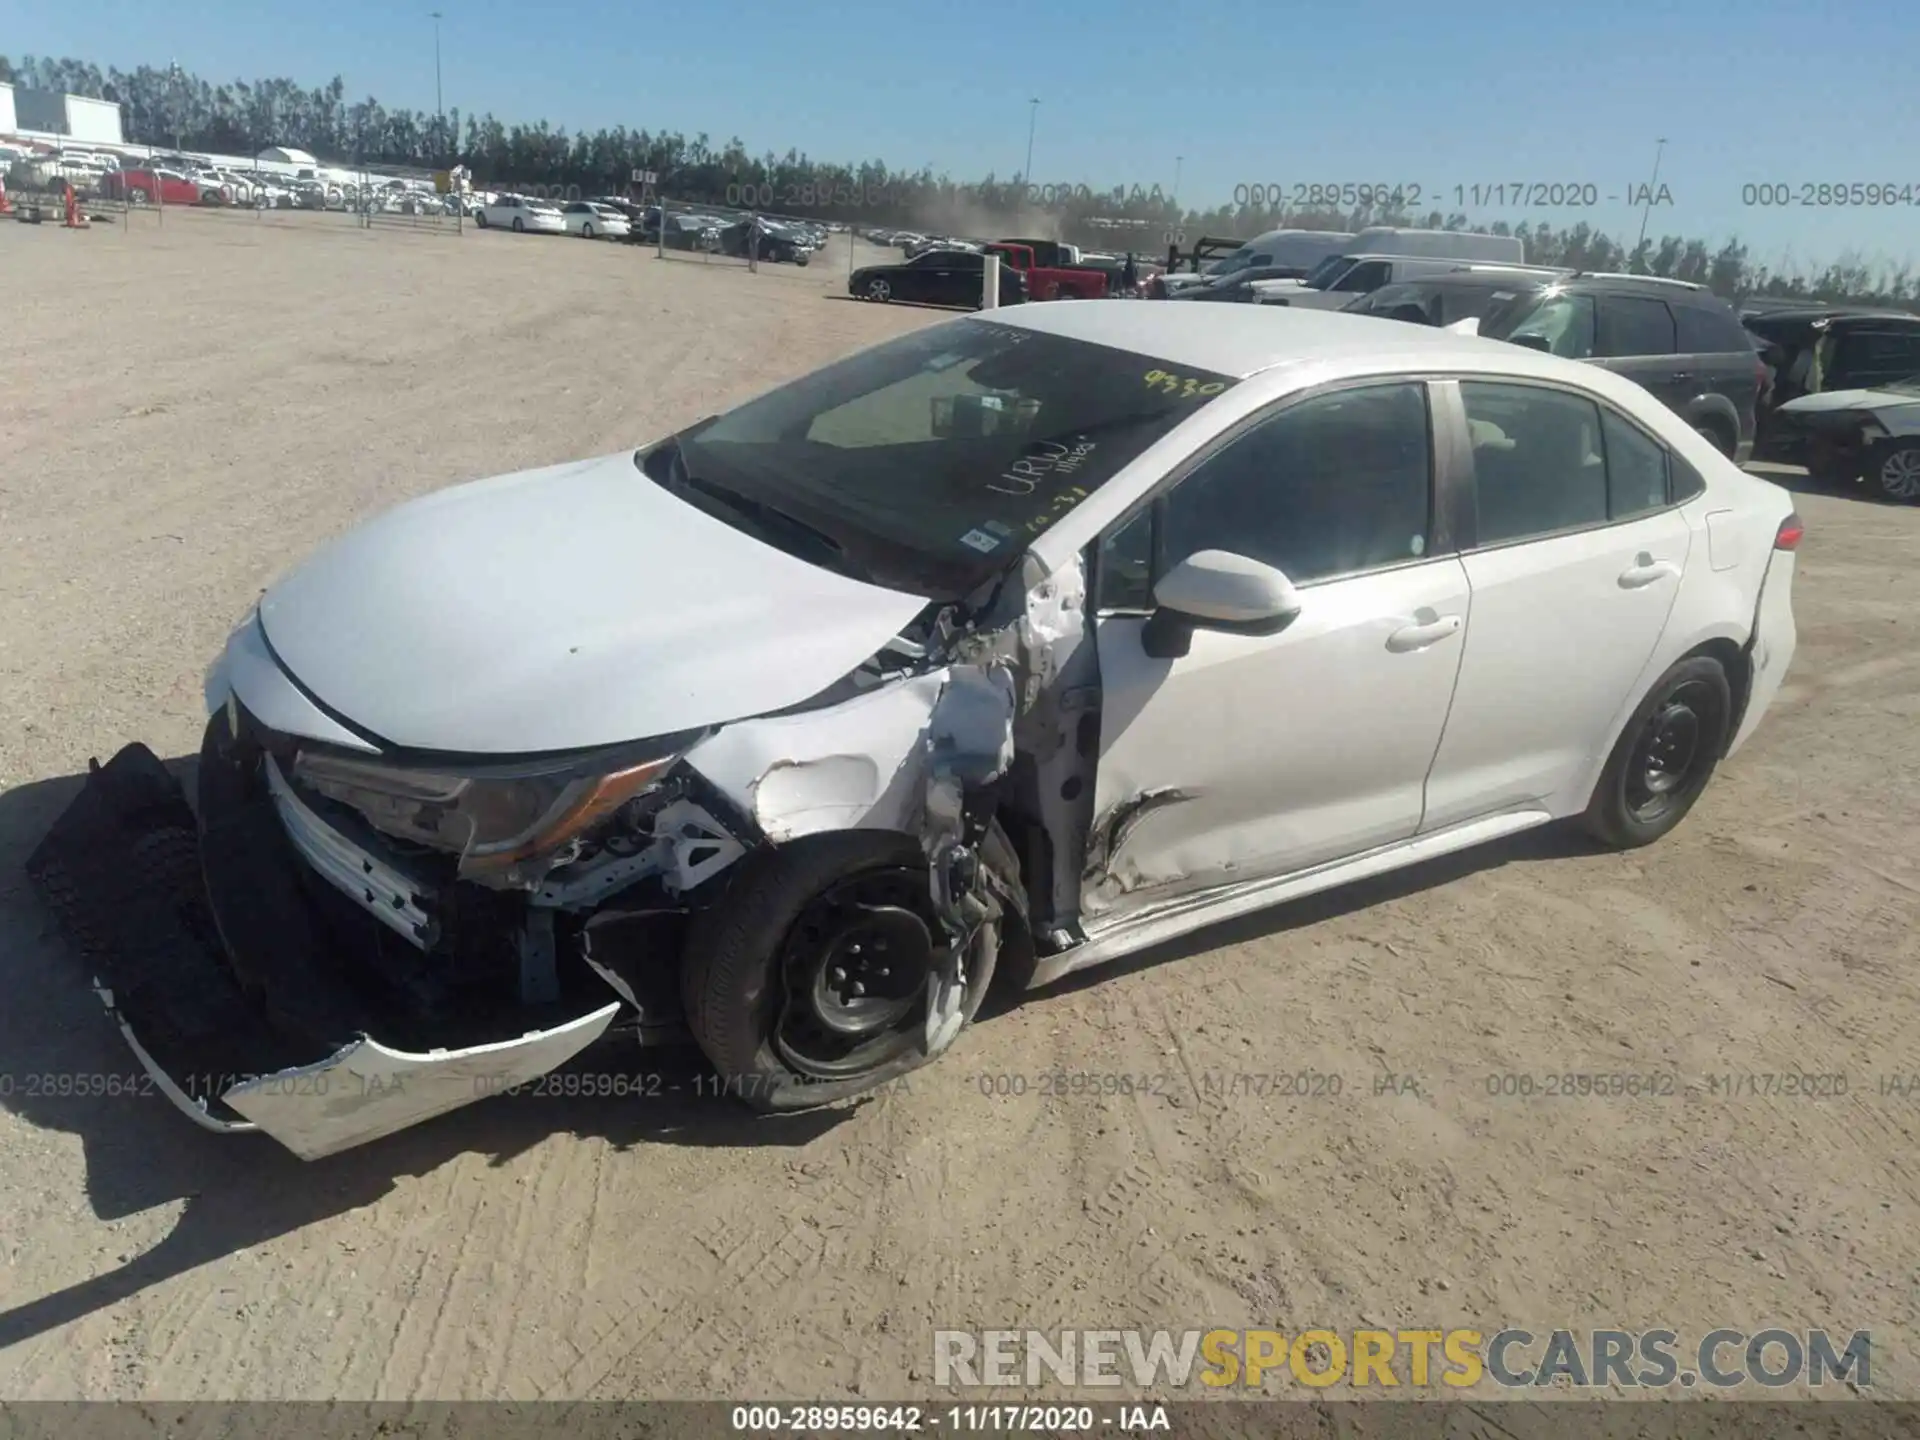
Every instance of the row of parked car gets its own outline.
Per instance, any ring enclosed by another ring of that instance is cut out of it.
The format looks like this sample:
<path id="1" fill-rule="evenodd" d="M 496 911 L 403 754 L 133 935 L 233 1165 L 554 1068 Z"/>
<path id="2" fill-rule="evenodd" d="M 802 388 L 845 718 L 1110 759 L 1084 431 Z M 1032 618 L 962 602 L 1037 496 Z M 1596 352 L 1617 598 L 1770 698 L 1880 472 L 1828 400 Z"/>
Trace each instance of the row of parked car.
<path id="1" fill-rule="evenodd" d="M 564 203 L 510 193 L 488 196 L 473 213 L 477 226 L 521 233 L 567 234 L 590 239 L 622 240 L 651 245 L 662 244 L 660 206 L 639 204 L 618 196 L 595 197 Z M 666 215 L 665 248 L 745 257 L 757 245 L 758 260 L 804 266 L 827 240 L 827 227 L 804 222 L 718 213 L 672 212 Z"/>
<path id="2" fill-rule="evenodd" d="M 1253 239 L 1197 274 L 1168 276 L 1155 287 L 1166 298 L 1188 303 L 1240 303 L 1330 309 L 1473 333 L 1614 370 L 1653 392 L 1728 457 L 1799 463 L 1829 482 L 1865 479 L 1886 499 L 1920 502 L 1920 314 L 1842 306 L 1794 304 L 1734 306 L 1700 284 L 1640 275 L 1530 266 L 1514 237 L 1383 229 L 1354 236 L 1281 230 Z"/>

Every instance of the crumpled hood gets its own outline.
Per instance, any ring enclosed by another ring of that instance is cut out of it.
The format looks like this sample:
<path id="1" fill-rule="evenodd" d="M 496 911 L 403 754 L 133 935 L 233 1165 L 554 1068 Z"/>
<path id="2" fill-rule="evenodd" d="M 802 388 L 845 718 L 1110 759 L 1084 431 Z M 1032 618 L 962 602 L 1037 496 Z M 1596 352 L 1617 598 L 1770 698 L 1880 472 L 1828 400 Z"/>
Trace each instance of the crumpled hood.
<path id="1" fill-rule="evenodd" d="M 1920 405 L 1920 395 L 1885 390 L 1853 389 L 1805 395 L 1784 403 L 1777 408 L 1784 412 L 1811 414 L 1853 410 L 1865 410 Z"/>
<path id="2" fill-rule="evenodd" d="M 867 659 L 924 609 L 927 599 L 859 583 L 777 550 L 679 500 L 637 470 L 631 451 L 454 487 L 398 507 L 333 542 L 268 591 L 260 605 L 261 626 L 280 663 L 323 705 L 394 746 L 482 754 L 530 754 L 649 738 L 783 709 L 812 697 Z"/>

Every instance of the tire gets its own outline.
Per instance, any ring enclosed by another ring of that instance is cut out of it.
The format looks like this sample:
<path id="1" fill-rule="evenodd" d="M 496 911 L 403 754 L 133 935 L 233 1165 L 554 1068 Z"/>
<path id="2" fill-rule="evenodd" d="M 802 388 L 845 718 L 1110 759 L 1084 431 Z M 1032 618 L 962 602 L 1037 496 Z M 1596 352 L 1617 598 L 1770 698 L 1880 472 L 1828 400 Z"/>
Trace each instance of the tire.
<path id="1" fill-rule="evenodd" d="M 937 934 L 923 853 L 915 838 L 894 832 L 841 831 L 758 852 L 738 864 L 724 895 L 695 918 L 680 976 L 687 1025 L 731 1093 L 762 1114 L 791 1113 L 848 1100 L 928 1063 L 912 1037 L 925 1017 L 925 982 L 892 981 L 897 993 L 858 1001 L 879 1011 L 872 1038 L 837 1070 L 806 1066 L 794 1056 L 792 1014 L 789 981 L 795 968 L 827 972 L 833 960 L 860 953 L 858 946 L 841 947 L 881 902 L 895 915 L 909 909 L 930 934 Z M 1019 874 L 1011 847 L 996 825 L 989 835 L 982 859 L 1004 878 Z M 961 1005 L 962 1025 L 972 1022 L 992 983 L 994 965 L 969 977 Z M 828 914 L 845 922 L 819 957 L 805 952 L 809 924 L 824 930 Z M 894 931 L 909 942 L 894 949 L 912 954 L 917 937 L 910 924 Z M 827 1033 L 804 1000 L 797 1008 L 817 1033 Z M 890 943 L 883 938 L 860 964 L 867 964 Z M 894 901 L 850 898 L 894 893 Z M 825 988 L 818 978 L 804 988 L 816 994 Z"/>
<path id="2" fill-rule="evenodd" d="M 475 212 L 475 221 L 478 228 L 487 228 L 488 223 L 483 209 Z"/>
<path id="3" fill-rule="evenodd" d="M 515 233 L 524 233 L 525 228 L 523 220 L 518 216 L 512 221 L 511 228 Z"/>
<path id="4" fill-rule="evenodd" d="M 889 284 L 885 279 L 876 278 L 869 281 L 866 287 L 866 298 L 879 303 L 888 303 L 891 298 L 891 289 Z"/>
<path id="5" fill-rule="evenodd" d="M 1725 458 L 1732 459 L 1735 447 L 1718 426 L 1710 424 L 1697 424 L 1692 428 L 1719 453 Z"/>
<path id="6" fill-rule="evenodd" d="M 594 232 L 591 222 L 583 223 L 581 234 L 583 238 L 590 240 L 594 239 Z"/>
<path id="7" fill-rule="evenodd" d="M 1881 498 L 1891 501 L 1910 504 L 1920 503 L 1920 439 L 1909 438 L 1884 442 L 1875 451 L 1869 465 L 1868 476 L 1875 491 Z"/>
<path id="8" fill-rule="evenodd" d="M 129 188 L 128 197 L 128 203 L 139 206 L 144 206 L 150 203 L 150 195 L 146 189 L 137 187 Z"/>
<path id="9" fill-rule="evenodd" d="M 1587 833 L 1611 848 L 1628 849 L 1650 844 L 1670 832 L 1683 820 L 1707 785 L 1731 736 L 1732 692 L 1728 676 L 1718 660 L 1695 655 L 1678 662 L 1662 675 L 1625 725 L 1582 818 Z"/>

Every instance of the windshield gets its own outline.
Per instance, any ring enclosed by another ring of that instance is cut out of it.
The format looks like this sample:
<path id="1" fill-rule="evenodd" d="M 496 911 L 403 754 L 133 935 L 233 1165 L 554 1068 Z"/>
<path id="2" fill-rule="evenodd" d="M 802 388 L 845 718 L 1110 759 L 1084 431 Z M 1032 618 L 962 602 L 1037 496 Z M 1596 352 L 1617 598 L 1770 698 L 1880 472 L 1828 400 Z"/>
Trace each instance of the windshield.
<path id="1" fill-rule="evenodd" d="M 733 512 L 721 516 L 783 548 L 869 581 L 941 599 L 960 599 L 1004 570 L 1046 529 L 1187 416 L 1236 382 L 1227 376 L 1141 354 L 971 318 L 915 331 L 816 372 L 677 436 L 674 444 L 637 458 L 650 478 Z"/>
<path id="2" fill-rule="evenodd" d="M 1303 277 L 1302 284 L 1306 287 L 1325 290 L 1332 288 L 1333 284 L 1353 262 L 1350 256 L 1332 255 L 1324 258 Z"/>

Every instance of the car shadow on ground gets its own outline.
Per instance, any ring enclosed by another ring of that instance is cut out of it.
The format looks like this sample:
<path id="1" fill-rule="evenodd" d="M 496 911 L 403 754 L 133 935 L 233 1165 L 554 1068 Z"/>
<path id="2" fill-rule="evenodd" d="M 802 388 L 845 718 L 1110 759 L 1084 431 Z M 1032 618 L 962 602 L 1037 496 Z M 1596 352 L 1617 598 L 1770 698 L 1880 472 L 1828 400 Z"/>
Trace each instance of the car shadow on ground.
<path id="1" fill-rule="evenodd" d="M 23 871 L 27 856 L 81 787 L 82 775 L 26 784 L 0 795 L 0 980 L 8 1000 L 0 1009 L 0 1104 L 36 1129 L 74 1134 L 83 1148 L 88 1203 L 98 1218 L 109 1222 L 182 1201 L 180 1217 L 161 1243 L 107 1271 L 50 1294 L 0 1310 L 0 1349 L 49 1331 L 203 1265 L 379 1200 L 406 1178 L 424 1176 L 470 1152 L 503 1166 L 561 1132 L 625 1148 L 642 1145 L 802 1147 L 847 1120 L 858 1105 L 786 1117 L 758 1117 L 733 1099 L 715 1096 L 711 1069 L 691 1047 L 653 1050 L 606 1040 L 563 1072 L 581 1077 L 578 1092 L 492 1097 L 371 1144 L 308 1163 L 258 1134 L 223 1135 L 203 1130 L 144 1082 L 141 1068 L 90 987 L 89 978 Z M 191 792 L 192 760 L 167 762 Z"/>
<path id="2" fill-rule="evenodd" d="M 822 297 L 828 301 L 866 305 L 879 304 L 896 307 L 917 309 L 952 315 L 974 313 L 979 307 L 941 305 L 930 302 L 922 302 L 893 298 L 883 302 L 874 302 L 864 297 L 849 295 L 828 294 Z"/>

